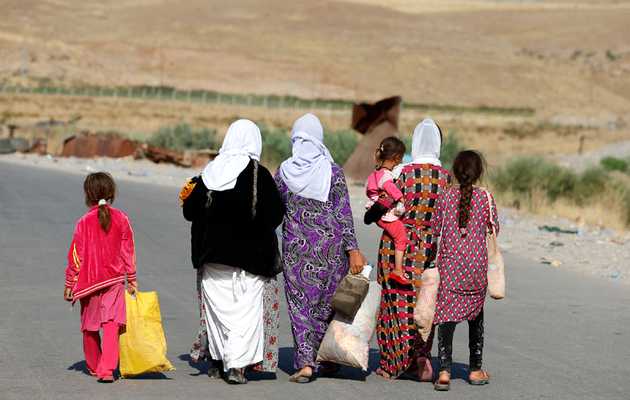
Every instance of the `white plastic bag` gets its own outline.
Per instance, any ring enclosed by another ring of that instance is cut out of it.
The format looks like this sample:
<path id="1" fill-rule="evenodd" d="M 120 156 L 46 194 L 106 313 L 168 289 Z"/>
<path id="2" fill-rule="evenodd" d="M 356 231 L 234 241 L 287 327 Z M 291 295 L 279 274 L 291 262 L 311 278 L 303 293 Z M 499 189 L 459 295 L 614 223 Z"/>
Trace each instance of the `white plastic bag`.
<path id="1" fill-rule="evenodd" d="M 425 269 L 422 275 L 422 283 L 414 310 L 414 318 L 420 334 L 423 340 L 427 341 L 432 329 L 435 312 L 437 296 L 440 280 L 439 272 L 437 267 L 433 268 Z"/>
<path id="2" fill-rule="evenodd" d="M 506 284 L 504 260 L 498 244 L 496 228 L 494 224 L 494 220 L 493 205 L 490 193 L 485 190 L 489 206 L 492 229 L 487 235 L 488 267 L 488 271 L 487 275 L 488 279 L 488 293 L 492 298 L 497 300 L 504 299 L 506 294 Z"/>
<path id="3" fill-rule="evenodd" d="M 381 285 L 371 280 L 367 294 L 353 321 L 336 316 L 331 323 L 318 350 L 317 362 L 331 362 L 367 370 L 369 357 L 369 343 L 375 331 L 381 298 Z"/>

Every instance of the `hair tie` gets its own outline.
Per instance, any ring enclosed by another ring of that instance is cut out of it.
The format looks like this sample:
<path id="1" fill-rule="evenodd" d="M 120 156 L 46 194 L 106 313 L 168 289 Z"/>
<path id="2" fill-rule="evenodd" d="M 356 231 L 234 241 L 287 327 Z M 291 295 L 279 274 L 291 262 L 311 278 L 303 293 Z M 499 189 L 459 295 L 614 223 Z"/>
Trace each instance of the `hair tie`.
<path id="1" fill-rule="evenodd" d="M 102 206 L 107 205 L 107 200 L 103 199 L 100 199 L 98 202 L 98 206 Z"/>

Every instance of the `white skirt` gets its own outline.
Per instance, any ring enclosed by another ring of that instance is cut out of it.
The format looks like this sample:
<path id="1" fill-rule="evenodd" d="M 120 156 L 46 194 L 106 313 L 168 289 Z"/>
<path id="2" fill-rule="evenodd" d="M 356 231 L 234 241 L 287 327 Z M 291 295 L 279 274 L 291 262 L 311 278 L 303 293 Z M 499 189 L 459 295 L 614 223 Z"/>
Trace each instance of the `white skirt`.
<path id="1" fill-rule="evenodd" d="M 263 297 L 265 279 L 261 277 L 248 273 L 241 269 L 219 264 L 206 264 L 203 268 L 202 291 L 205 307 L 210 356 L 215 360 L 222 360 L 225 371 L 232 368 L 243 368 L 262 361 L 264 350 Z"/>

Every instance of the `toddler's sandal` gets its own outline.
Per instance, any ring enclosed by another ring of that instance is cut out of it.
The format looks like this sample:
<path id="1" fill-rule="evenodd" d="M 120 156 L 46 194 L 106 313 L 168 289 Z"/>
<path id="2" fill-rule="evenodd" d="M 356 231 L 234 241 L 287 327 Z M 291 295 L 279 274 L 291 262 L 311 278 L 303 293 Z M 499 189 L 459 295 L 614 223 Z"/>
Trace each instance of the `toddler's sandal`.
<path id="1" fill-rule="evenodd" d="M 398 283 L 398 284 L 403 285 L 411 285 L 411 281 L 406 278 L 402 276 L 400 276 L 394 273 L 390 273 L 388 277 L 388 279 Z"/>

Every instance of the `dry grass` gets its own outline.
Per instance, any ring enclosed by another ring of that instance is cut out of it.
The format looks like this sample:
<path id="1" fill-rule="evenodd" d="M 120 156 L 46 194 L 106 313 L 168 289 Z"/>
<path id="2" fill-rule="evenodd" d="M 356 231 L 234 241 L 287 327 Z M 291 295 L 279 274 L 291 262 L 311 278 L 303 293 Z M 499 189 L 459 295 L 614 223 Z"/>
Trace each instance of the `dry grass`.
<path id="1" fill-rule="evenodd" d="M 505 193 L 494 191 L 498 204 L 503 206 L 512 207 L 516 204 L 520 205 L 519 210 L 541 216 L 566 218 L 579 226 L 589 226 L 612 229 L 621 232 L 627 231 L 629 226 L 625 223 L 627 216 L 627 212 L 624 198 L 618 191 L 608 190 L 601 194 L 597 199 L 587 206 L 582 206 L 565 199 L 561 199 L 551 202 L 544 190 L 532 190 L 532 194 L 527 196 L 517 195 L 511 192 Z"/>
<path id="2" fill-rule="evenodd" d="M 142 84 L 208 89 L 235 93 L 290 94 L 308 98 L 350 98 L 372 100 L 397 93 L 414 102 L 449 105 L 533 107 L 541 113 L 600 116 L 607 113 L 620 114 L 630 107 L 630 54 L 627 39 L 630 35 L 628 1 L 470 1 L 354 0 L 294 0 L 288 8 L 286 0 L 186 0 L 159 0 L 103 2 L 99 0 L 4 0 L 0 28 L 0 56 L 5 62 L 0 69 L 0 77 L 11 81 L 51 79 L 56 82 L 96 84 L 106 86 Z M 27 78 L 17 73 L 25 67 Z"/>
<path id="3" fill-rule="evenodd" d="M 594 167 L 578 173 L 570 169 L 561 167 L 539 158 L 519 158 L 492 172 L 489 180 L 495 194 L 502 204 L 531 212 L 539 215 L 569 218 L 577 224 L 605 227 L 621 230 L 630 228 L 630 176 L 622 172 L 609 172 L 601 168 Z"/>

